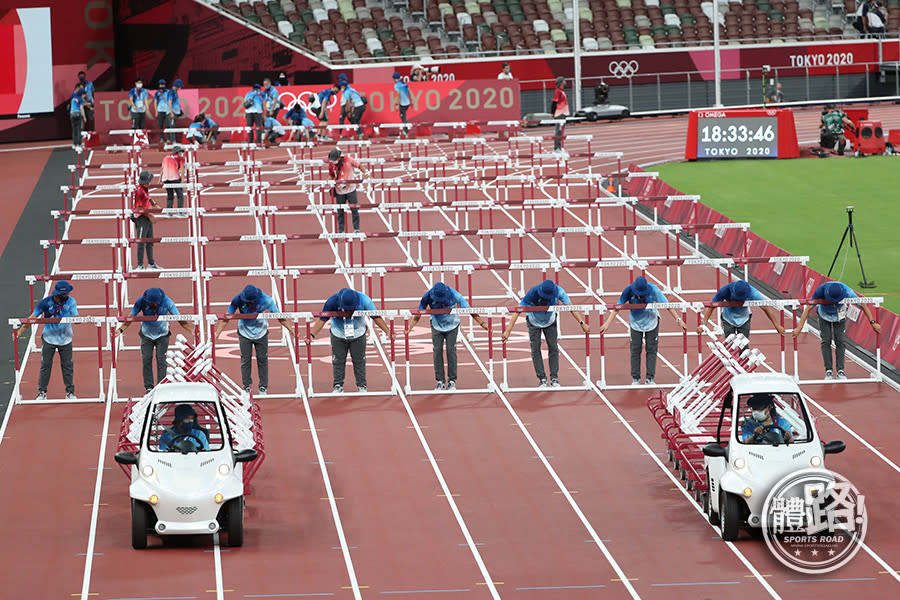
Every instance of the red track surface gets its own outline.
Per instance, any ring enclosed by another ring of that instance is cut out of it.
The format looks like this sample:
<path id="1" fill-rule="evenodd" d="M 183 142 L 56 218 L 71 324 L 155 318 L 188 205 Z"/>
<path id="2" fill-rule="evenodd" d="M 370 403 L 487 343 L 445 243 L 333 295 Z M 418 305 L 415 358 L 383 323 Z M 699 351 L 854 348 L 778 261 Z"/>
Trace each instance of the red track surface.
<path id="1" fill-rule="evenodd" d="M 210 538 L 198 537 L 141 552 L 130 549 L 127 483 L 112 461 L 115 437 L 108 437 L 88 598 L 353 598 L 352 586 L 314 444 L 320 444 L 360 594 L 365 598 L 491 598 L 486 573 L 500 597 L 531 599 L 625 598 L 634 595 L 658 598 L 833 597 L 884 598 L 900 596 L 898 580 L 885 571 L 900 566 L 898 479 L 900 443 L 895 433 L 897 393 L 881 383 L 804 387 L 821 406 L 814 409 L 823 439 L 845 439 L 848 451 L 829 459 L 829 466 L 850 478 L 866 496 L 870 519 L 867 544 L 883 563 L 862 552 L 844 569 L 820 578 L 790 572 L 771 557 L 761 540 L 744 537 L 730 549 L 708 525 L 664 461 L 659 430 L 645 407 L 648 390 L 577 391 L 446 394 L 262 400 L 268 459 L 254 481 L 247 505 L 245 546 L 221 549 L 221 571 Z M 0 530 L 9 541 L 0 552 L 0 599 L 81 597 L 104 415 L 103 404 L 70 406 L 16 405 L 0 448 Z M 602 141 L 600 150 L 625 150 L 627 159 L 639 162 L 677 157 L 683 149 L 683 124 L 679 118 L 584 127 Z M 416 274 L 390 274 L 387 308 L 411 308 L 427 287 Z M 244 243 L 209 248 L 209 266 L 251 266 L 260 260 L 259 245 Z M 485 387 L 486 342 L 473 343 L 478 361 L 460 341 L 460 387 Z M 270 392 L 291 394 L 296 383 L 286 353 L 273 332 Z M 535 385 L 521 322 L 511 344 L 511 386 Z M 301 287 L 301 310 L 317 310 L 326 296 L 347 283 L 340 276 L 316 276 Z M 607 383 L 627 384 L 627 340 L 610 336 L 607 340 Z M 70 247 L 63 251 L 62 270 L 109 263 L 107 248 Z M 139 360 L 133 351 L 119 354 L 119 396 L 140 394 Z M 576 339 L 561 343 L 573 362 L 561 356 L 563 385 L 579 385 L 585 345 Z M 77 353 L 78 395 L 98 396 L 95 352 Z M 681 338 L 662 338 L 658 381 L 666 385 L 678 379 L 662 358 L 681 369 Z M 325 243 L 291 243 L 288 264 L 324 262 L 331 250 Z M 801 375 L 808 378 L 822 372 L 817 338 L 801 337 Z M 412 389 L 425 390 L 432 384 L 430 349 L 413 354 Z M 331 388 L 328 347 L 315 346 L 313 383 L 317 392 Z M 394 240 L 370 240 L 366 260 L 373 262 L 405 260 Z M 253 233 L 249 216 L 209 219 L 207 233 Z M 369 346 L 369 390 L 389 389 L 389 373 L 380 355 Z M 507 296 L 492 303 L 509 306 L 514 300 L 492 273 L 476 275 L 477 294 Z M 157 244 L 157 260 L 166 267 L 190 266 L 183 246 Z M 212 281 L 213 300 L 226 303 L 246 282 L 239 277 Z M 628 280 L 626 271 L 604 272 L 604 301 L 612 303 Z M 76 220 L 69 234 L 72 238 L 112 235 L 99 221 Z M 312 216 L 279 217 L 279 232 L 319 230 Z M 684 270 L 686 288 L 712 288 L 712 272 L 695 266 Z M 80 304 L 102 304 L 102 287 L 83 281 L 75 292 Z M 476 261 L 477 255 L 460 239 L 446 240 L 446 256 Z M 754 334 L 754 343 L 778 365 L 778 341 L 770 334 Z M 641 253 L 663 254 L 663 237 L 654 233 L 640 234 Z M 560 282 L 578 304 L 583 290 L 575 279 L 585 272 L 561 273 Z M 190 296 L 186 280 L 163 281 L 167 294 L 184 303 Z M 237 378 L 237 351 L 219 348 L 218 365 Z M 156 235 L 186 235 L 185 221 L 159 221 Z M 39 359 L 32 355 L 23 384 L 26 397 L 33 391 Z M 116 434 L 123 408 L 113 404 L 107 434 Z M 375 215 L 363 215 L 366 231 L 386 230 Z M 434 214 L 423 216 L 423 229 L 448 227 Z M 525 247 L 528 258 L 544 257 L 534 240 Z M 563 315 L 563 333 L 575 334 L 574 322 Z M 57 366 L 49 395 L 61 393 Z M 863 368 L 848 363 L 850 377 L 864 377 Z M 709 299 L 707 292 L 683 294 L 685 300 Z M 663 315 L 663 332 L 674 332 L 672 320 Z M 413 337 L 425 343 L 427 329 L 420 326 Z M 541 275 L 529 271 L 525 285 L 534 285 Z M 849 428 L 881 454 L 875 453 L 843 428 Z M 608 334 L 622 334 L 626 327 L 616 323 Z M 802 140 L 808 118 L 798 115 Z M 692 337 L 691 366 L 697 360 Z"/>

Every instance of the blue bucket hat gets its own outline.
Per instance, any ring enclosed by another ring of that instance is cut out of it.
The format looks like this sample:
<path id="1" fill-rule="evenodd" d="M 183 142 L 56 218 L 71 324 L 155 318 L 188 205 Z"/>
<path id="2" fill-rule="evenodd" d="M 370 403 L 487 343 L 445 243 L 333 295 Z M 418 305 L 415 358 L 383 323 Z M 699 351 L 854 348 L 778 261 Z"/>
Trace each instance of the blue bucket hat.
<path id="1" fill-rule="evenodd" d="M 261 85 L 258 83 L 253 84 L 253 90 L 257 90 L 261 89 Z"/>
<path id="2" fill-rule="evenodd" d="M 398 72 L 394 72 L 392 76 L 394 80 L 397 80 L 401 78 L 403 76 Z"/>
<path id="3" fill-rule="evenodd" d="M 760 409 L 766 406 L 774 406 L 774 399 L 772 395 L 767 393 L 758 393 L 753 395 L 747 400 L 747 405 L 752 409 Z"/>
<path id="4" fill-rule="evenodd" d="M 453 301 L 453 297 L 451 289 L 444 282 L 438 282 L 433 287 L 431 291 L 434 300 L 443 305 L 450 305 Z"/>
<path id="5" fill-rule="evenodd" d="M 241 300 L 246 303 L 252 303 L 256 301 L 260 298 L 261 293 L 262 293 L 260 289 L 252 285 L 247 285 L 241 293 L 240 296 Z"/>
<path id="6" fill-rule="evenodd" d="M 343 288 L 338 293 L 338 301 L 341 311 L 355 311 L 359 304 L 359 294 L 354 290 L 347 288 Z"/>
<path id="7" fill-rule="evenodd" d="M 546 301 L 552 301 L 557 299 L 558 293 L 556 284 L 550 280 L 545 280 L 538 286 L 537 291 L 539 297 Z"/>
<path id="8" fill-rule="evenodd" d="M 346 73 L 340 73 L 338 76 L 338 81 L 347 81 L 348 79 Z"/>
<path id="9" fill-rule="evenodd" d="M 164 79 L 159 79 L 158 81 L 158 85 L 163 85 L 163 86 L 167 84 L 167 81 Z"/>
<path id="10" fill-rule="evenodd" d="M 639 276 L 634 279 L 631 285 L 632 290 L 634 294 L 642 297 L 646 295 L 650 290 L 649 284 L 643 276 Z"/>
<path id="11" fill-rule="evenodd" d="M 184 87 L 183 83 L 181 79 L 175 79 L 173 83 L 173 87 L 183 88 Z"/>
<path id="12" fill-rule="evenodd" d="M 69 282 L 64 280 L 60 280 L 55 283 L 52 294 L 53 295 L 69 294 L 74 288 Z"/>
<path id="13" fill-rule="evenodd" d="M 838 303 L 846 297 L 843 285 L 837 282 L 831 282 L 826 284 L 824 290 L 824 295 L 826 300 L 831 303 Z"/>
<path id="14" fill-rule="evenodd" d="M 749 298 L 751 291 L 750 285 L 746 281 L 740 280 L 732 283 L 731 294 L 733 301 L 745 301 Z"/>
<path id="15" fill-rule="evenodd" d="M 152 304 L 158 304 L 162 302 L 165 298 L 165 294 L 162 289 L 153 287 L 155 288 L 149 288 L 144 292 L 143 296 L 145 301 Z"/>

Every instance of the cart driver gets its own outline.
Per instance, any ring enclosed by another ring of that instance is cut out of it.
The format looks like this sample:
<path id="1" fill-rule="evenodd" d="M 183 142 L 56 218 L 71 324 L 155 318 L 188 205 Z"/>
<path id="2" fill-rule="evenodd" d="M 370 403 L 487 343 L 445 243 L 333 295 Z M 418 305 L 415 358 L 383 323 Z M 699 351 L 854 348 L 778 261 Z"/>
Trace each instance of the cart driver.
<path id="1" fill-rule="evenodd" d="M 741 427 L 741 438 L 743 443 L 767 443 L 771 444 L 782 443 L 790 444 L 793 440 L 790 425 L 787 420 L 777 414 L 775 410 L 774 397 L 770 394 L 754 394 L 746 403 L 751 410 L 751 417 L 746 419 Z"/>
<path id="2" fill-rule="evenodd" d="M 184 451 L 183 448 L 198 450 L 197 446 L 202 444 L 202 449 L 206 451 L 210 450 L 206 432 L 197 425 L 197 414 L 190 404 L 180 404 L 175 407 L 173 424 L 171 428 L 167 428 L 160 437 L 159 446 L 160 451 Z"/>

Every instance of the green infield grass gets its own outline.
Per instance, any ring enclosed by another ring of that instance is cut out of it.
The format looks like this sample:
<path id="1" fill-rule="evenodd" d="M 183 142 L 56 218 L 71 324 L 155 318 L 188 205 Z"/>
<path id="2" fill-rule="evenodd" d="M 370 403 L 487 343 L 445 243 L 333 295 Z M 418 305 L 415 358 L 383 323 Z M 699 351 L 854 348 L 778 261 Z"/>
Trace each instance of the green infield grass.
<path id="1" fill-rule="evenodd" d="M 884 296 L 886 308 L 900 314 L 900 157 L 832 158 L 826 159 L 762 160 L 745 160 L 673 163 L 652 167 L 662 179 L 685 194 L 700 194 L 702 202 L 738 222 L 750 222 L 752 231 L 793 254 L 810 257 L 810 267 L 824 274 L 828 271 L 848 222 L 847 206 L 854 206 L 853 220 L 867 280 L 876 282 L 875 289 L 860 290 L 861 274 L 856 252 L 845 242 L 831 276 L 867 296 Z"/>

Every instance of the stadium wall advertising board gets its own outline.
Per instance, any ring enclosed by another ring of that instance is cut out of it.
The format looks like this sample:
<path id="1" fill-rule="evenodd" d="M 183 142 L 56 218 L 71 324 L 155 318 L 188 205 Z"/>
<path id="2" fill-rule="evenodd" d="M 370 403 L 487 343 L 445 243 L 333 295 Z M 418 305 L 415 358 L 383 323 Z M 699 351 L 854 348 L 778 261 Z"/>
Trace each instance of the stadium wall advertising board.
<path id="1" fill-rule="evenodd" d="M 501 120 L 516 120 L 520 119 L 519 91 L 516 81 L 500 81 L 477 80 L 467 81 L 410 83 L 411 106 L 407 114 L 409 121 L 422 123 Z M 248 87 L 193 90 L 184 90 L 180 95 L 186 105 L 185 116 L 190 118 L 203 111 L 221 126 L 245 126 L 243 100 Z M 367 96 L 368 107 L 363 116 L 363 124 L 399 123 L 399 115 L 392 107 L 396 97 L 392 83 L 354 84 L 354 89 Z M 102 133 L 117 129 L 126 129 L 131 127 L 126 93 L 97 93 L 97 130 Z M 305 105 L 307 96 L 325 89 L 327 85 L 287 86 L 279 88 L 280 97 L 287 108 L 298 99 Z M 339 120 L 339 108 L 333 97 L 329 111 L 330 123 L 337 124 Z M 178 125 L 186 128 L 188 122 L 184 118 Z M 155 117 L 152 102 L 148 115 Z"/>

